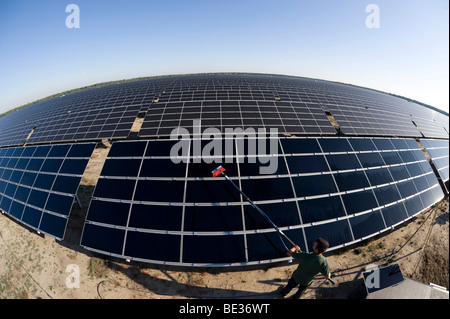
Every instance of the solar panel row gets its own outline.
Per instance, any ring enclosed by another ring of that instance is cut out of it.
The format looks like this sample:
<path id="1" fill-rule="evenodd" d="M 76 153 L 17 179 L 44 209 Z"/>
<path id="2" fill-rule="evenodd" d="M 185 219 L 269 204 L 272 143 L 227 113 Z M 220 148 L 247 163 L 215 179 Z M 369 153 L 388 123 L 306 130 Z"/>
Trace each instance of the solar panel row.
<path id="1" fill-rule="evenodd" d="M 227 169 L 227 173 L 251 199 L 255 201 L 282 230 L 307 251 L 316 237 L 326 234 L 332 249 L 375 235 L 417 214 L 443 197 L 438 181 L 415 139 L 351 138 L 275 138 L 276 149 L 270 149 L 270 153 L 258 154 L 250 145 L 265 145 L 265 150 L 269 150 L 269 141 L 259 144 L 257 140 L 225 139 L 215 145 L 220 154 L 203 153 L 201 160 L 196 156 L 195 148 L 205 149 L 211 142 L 192 139 L 181 140 L 189 152 L 170 154 L 170 150 L 181 142 L 168 140 L 153 140 L 113 143 L 93 196 L 84 228 L 81 245 L 89 249 L 128 259 L 184 265 L 223 264 L 248 264 L 285 259 L 285 250 L 276 232 L 224 179 L 210 177 L 209 171 L 221 164 Z M 260 168 L 270 166 L 277 167 L 268 174 L 261 174 Z M 202 247 L 201 251 L 216 247 L 214 255 L 201 253 L 198 247 Z M 232 153 L 225 153 L 227 142 L 231 147 Z M 153 243 L 147 246 L 143 242 Z"/>
<path id="2" fill-rule="evenodd" d="M 426 149 L 442 180 L 445 182 L 449 180 L 449 140 L 431 140 L 421 139 L 420 141 Z"/>
<path id="3" fill-rule="evenodd" d="M 222 133 L 227 133 L 227 129 L 231 131 L 237 128 L 244 130 L 255 128 L 263 128 L 269 131 L 273 128 L 277 129 L 279 133 L 304 134 L 335 134 L 336 132 L 319 104 L 287 102 L 243 101 L 213 101 L 158 103 L 153 105 L 148 111 L 139 135 L 143 137 L 170 135 L 174 129 L 181 127 L 186 129 L 186 134 L 193 134 L 195 120 L 200 121 L 200 130 L 202 131 L 208 128 L 215 128 Z"/>
<path id="4" fill-rule="evenodd" d="M 375 91 L 336 83 L 303 78 L 265 75 L 217 75 L 198 75 L 170 77 L 128 82 L 80 91 L 37 103 L 0 118 L 0 146 L 23 145 L 30 133 L 28 144 L 127 137 L 138 112 L 147 112 L 140 135 L 146 137 L 169 135 L 173 128 L 182 127 L 191 128 L 193 119 L 201 120 L 203 128 L 214 127 L 224 132 L 225 128 L 277 128 L 280 133 L 299 134 L 337 134 L 325 114 L 329 110 L 337 121 L 343 133 L 350 135 L 402 136 L 448 138 L 448 116 L 416 103 Z"/>
<path id="5" fill-rule="evenodd" d="M 154 98 L 157 88 L 153 82 L 136 81 L 123 84 L 94 88 L 64 95 L 26 107 L 10 114 L 0 119 L 0 145 L 23 145 L 27 137 L 33 128 L 35 129 L 28 140 L 28 144 L 68 141 L 87 140 L 106 138 L 122 138 L 127 137 L 139 111 L 144 107 L 148 108 Z"/>
<path id="6" fill-rule="evenodd" d="M 0 150 L 0 209 L 21 222 L 37 230 L 59 239 L 63 239 L 67 222 L 78 187 L 88 161 L 95 147 L 95 143 L 83 143 L 81 144 L 65 144 L 38 146 L 5 148 Z"/>

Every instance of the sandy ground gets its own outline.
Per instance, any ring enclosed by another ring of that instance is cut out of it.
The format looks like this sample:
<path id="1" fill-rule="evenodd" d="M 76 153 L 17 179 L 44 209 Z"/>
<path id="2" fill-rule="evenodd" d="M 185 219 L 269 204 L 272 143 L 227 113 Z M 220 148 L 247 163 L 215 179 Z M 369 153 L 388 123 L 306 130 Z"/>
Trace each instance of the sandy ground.
<path id="1" fill-rule="evenodd" d="M 107 147 L 97 148 L 89 164 L 78 193 L 83 209 L 74 204 L 64 241 L 60 242 L 27 229 L 7 216 L 0 213 L 0 299 L 132 299 L 233 298 L 272 299 L 277 297 L 272 292 L 285 284 L 296 267 L 296 263 L 288 263 L 247 268 L 220 269 L 216 268 L 196 269 L 179 268 L 127 262 L 119 259 L 113 259 L 84 250 L 79 245 L 82 228 L 91 193 L 107 151 Z M 439 203 L 436 208 L 425 211 L 400 227 L 351 247 L 327 254 L 336 286 L 325 283 L 319 286 L 323 279 L 320 275 L 302 297 L 312 299 L 357 299 L 366 297 L 362 273 L 369 264 L 398 263 L 404 275 L 426 283 L 434 283 L 449 288 L 449 207 L 447 198 Z M 401 248 L 397 254 L 390 255 Z"/>

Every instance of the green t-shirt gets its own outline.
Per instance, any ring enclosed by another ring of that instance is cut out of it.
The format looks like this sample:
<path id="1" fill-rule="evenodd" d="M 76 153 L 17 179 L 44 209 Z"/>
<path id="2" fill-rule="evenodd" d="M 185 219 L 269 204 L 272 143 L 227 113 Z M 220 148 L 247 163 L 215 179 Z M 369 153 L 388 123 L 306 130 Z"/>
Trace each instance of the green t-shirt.
<path id="1" fill-rule="evenodd" d="M 308 286 L 312 283 L 316 276 L 319 272 L 326 276 L 330 273 L 330 270 L 327 258 L 322 255 L 318 256 L 313 253 L 297 252 L 292 254 L 293 258 L 299 261 L 299 267 L 294 271 L 293 276 L 298 285 L 299 284 Z"/>

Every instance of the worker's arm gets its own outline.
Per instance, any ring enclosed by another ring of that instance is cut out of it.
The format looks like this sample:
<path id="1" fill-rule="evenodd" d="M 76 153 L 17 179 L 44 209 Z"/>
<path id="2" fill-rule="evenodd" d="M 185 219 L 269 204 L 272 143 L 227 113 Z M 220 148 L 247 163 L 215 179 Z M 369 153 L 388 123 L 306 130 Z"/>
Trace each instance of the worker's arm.
<path id="1" fill-rule="evenodd" d="M 330 279 L 331 277 L 331 272 L 329 267 L 328 262 L 327 263 L 322 272 L 322 274 L 327 278 L 325 279 Z"/>
<path id="2" fill-rule="evenodd" d="M 290 258 L 291 257 L 293 253 L 301 251 L 300 247 L 297 245 L 293 247 L 288 251 L 287 250 L 287 254 Z"/>

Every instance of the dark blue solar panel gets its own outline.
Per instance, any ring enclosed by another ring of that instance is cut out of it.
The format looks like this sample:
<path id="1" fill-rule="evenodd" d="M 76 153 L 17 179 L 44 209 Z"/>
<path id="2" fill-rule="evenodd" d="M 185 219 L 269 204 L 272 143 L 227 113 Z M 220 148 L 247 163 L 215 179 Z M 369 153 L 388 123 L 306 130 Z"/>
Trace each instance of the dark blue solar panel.
<path id="1" fill-rule="evenodd" d="M 146 159 L 142 164 L 139 175 L 141 177 L 185 177 L 186 173 L 186 164 L 187 160 L 176 163 L 170 160 L 164 159 Z M 192 163 L 189 168 L 192 170 Z"/>
<path id="2" fill-rule="evenodd" d="M 396 186 L 394 185 L 387 185 L 389 186 L 385 186 L 374 189 L 375 197 L 376 195 L 379 205 L 385 205 L 396 201 L 400 199 L 401 199 L 400 194 L 399 194 Z"/>
<path id="3" fill-rule="evenodd" d="M 93 249 L 99 250 L 116 254 L 122 254 L 123 244 L 125 236 L 125 230 L 105 227 L 100 226 L 92 224 L 85 224 L 82 238 L 81 245 L 89 247 Z"/>
<path id="4" fill-rule="evenodd" d="M 67 144 L 24 147 L 19 147 L 2 150 L 0 158 L 0 208 L 13 217 L 29 226 L 58 239 L 63 239 L 68 219 L 82 175 L 95 146 L 94 142 L 87 144 Z"/>
<path id="5" fill-rule="evenodd" d="M 329 243 L 330 247 L 339 246 L 345 243 L 350 242 L 353 240 L 349 224 L 347 220 L 337 221 L 338 222 L 317 225 L 305 228 L 305 232 L 307 240 L 307 246 L 311 247 L 316 239 L 320 237 L 326 237 L 326 239 Z"/>
<path id="6" fill-rule="evenodd" d="M 352 172 L 341 173 L 335 174 L 333 175 L 339 190 L 342 191 L 346 191 L 368 187 L 370 186 L 367 178 L 363 171 L 355 171 L 357 172 L 352 171 Z"/>
<path id="7" fill-rule="evenodd" d="M 108 154 L 109 157 L 124 157 L 141 156 L 143 155 L 145 150 L 146 144 L 145 142 L 128 142 L 120 143 L 122 142 L 118 142 L 113 144 Z"/>
<path id="8" fill-rule="evenodd" d="M 105 223 L 123 226 L 126 226 L 128 219 L 129 212 L 130 208 L 130 204 L 126 203 L 121 203 L 104 201 L 100 200 L 92 200 L 90 204 L 89 211 L 87 218 L 88 220 L 96 222 Z"/>
<path id="9" fill-rule="evenodd" d="M 183 194 L 185 183 L 184 181 L 152 180 L 139 180 L 137 183 L 136 190 L 134 194 L 134 199 L 140 201 L 170 202 L 183 202 Z"/>
<path id="10" fill-rule="evenodd" d="M 314 173 L 323 172 L 328 170 L 327 161 L 326 163 L 325 157 L 321 156 L 313 155 L 307 155 L 303 156 L 291 156 L 285 157 L 289 167 L 290 173 L 294 174 L 299 173 Z"/>
<path id="11" fill-rule="evenodd" d="M 363 168 L 376 167 L 386 165 L 385 161 L 383 159 L 379 153 L 361 153 L 357 155 L 357 156 Z"/>
<path id="12" fill-rule="evenodd" d="M 350 223 L 352 228 L 353 234 L 355 239 L 360 239 L 365 237 L 370 236 L 385 228 L 385 224 L 379 210 L 373 212 L 356 216 L 350 219 Z"/>
<path id="13" fill-rule="evenodd" d="M 106 161 L 104 165 L 102 170 L 101 175 L 106 176 L 137 176 L 141 165 L 141 160 L 137 159 L 116 159 L 112 160 Z"/>
<path id="14" fill-rule="evenodd" d="M 32 207 L 28 206 L 26 206 L 22 217 L 22 221 L 28 225 L 29 225 L 35 228 L 38 228 L 43 213 L 42 210 L 36 209 Z"/>
<path id="15" fill-rule="evenodd" d="M 293 153 L 297 154 L 302 153 L 320 153 L 321 149 L 316 139 L 280 139 L 285 154 L 289 154 Z"/>
<path id="16" fill-rule="evenodd" d="M 179 262 L 181 240 L 180 236 L 174 235 L 168 235 L 147 233 L 143 232 L 130 231 L 127 232 L 125 252 L 125 256 L 131 256 L 135 258 L 141 258 L 147 260 L 163 260 L 169 262 Z M 160 245 L 142 245 L 142 243 L 165 243 Z M 207 247 L 197 246 L 198 247 L 206 248 Z"/>
<path id="17" fill-rule="evenodd" d="M 349 143 L 347 139 L 333 138 L 322 138 L 318 140 L 320 141 L 319 142 L 324 153 L 325 152 L 343 152 L 352 151 L 351 145 Z"/>
<path id="18" fill-rule="evenodd" d="M 133 204 L 131 210 L 129 217 L 128 226 L 143 229 L 156 229 L 163 230 L 180 231 L 182 228 L 182 221 L 183 207 L 181 206 L 159 205 Z M 200 219 L 201 214 L 198 214 L 197 221 L 200 223 L 204 221 Z M 215 215 L 211 215 L 212 219 Z M 185 225 L 185 229 L 189 226 Z"/>
<path id="19" fill-rule="evenodd" d="M 203 202 L 211 202 L 215 203 L 224 202 L 230 202 L 239 201 L 239 196 L 230 184 L 226 181 L 217 179 L 219 180 L 210 180 L 188 181 L 187 184 L 186 198 L 186 202 L 194 203 Z"/>
<path id="20" fill-rule="evenodd" d="M 319 199 L 303 200 L 298 202 L 300 210 L 303 223 L 309 223 L 341 217 L 346 215 L 343 207 L 342 202 L 339 196 L 330 196 L 332 197 L 317 198 Z"/>
<path id="21" fill-rule="evenodd" d="M 339 154 L 335 155 L 326 155 L 327 160 L 330 166 L 331 170 L 339 170 L 356 169 L 361 167 L 361 166 L 355 154 Z"/>
<path id="22" fill-rule="evenodd" d="M 282 227 L 289 226 L 293 224 L 300 224 L 300 218 L 296 202 L 293 201 L 289 202 L 281 202 L 274 203 L 260 204 L 257 206 L 265 212 L 265 213 L 277 226 Z M 249 230 L 258 229 L 271 228 L 272 226 L 269 221 L 250 205 L 244 205 L 244 214 L 246 229 Z"/>
<path id="23" fill-rule="evenodd" d="M 187 236 L 183 238 L 183 261 L 190 263 L 224 263 L 245 262 L 244 245 L 244 235 L 223 235 L 217 236 Z M 202 247 L 206 249 L 214 250 L 215 248 L 220 247 L 214 254 L 202 254 L 200 257 L 197 250 L 198 247 Z"/>
<path id="24" fill-rule="evenodd" d="M 269 179 L 264 179 L 242 180 L 242 189 L 245 194 L 253 200 L 272 200 L 286 198 L 293 198 L 294 196 L 291 183 L 289 178 L 267 178 Z"/>
<path id="25" fill-rule="evenodd" d="M 54 214 L 44 213 L 41 220 L 39 228 L 42 232 L 53 235 L 54 237 L 59 238 L 63 238 L 64 236 L 65 231 L 68 219 L 66 218 L 55 215 Z"/>
<path id="26" fill-rule="evenodd" d="M 189 206 L 185 207 L 185 217 L 184 230 L 189 231 L 235 231 L 243 229 L 243 222 L 241 206 L 218 206 Z M 181 218 L 181 213 L 180 216 L 175 216 Z"/>
<path id="27" fill-rule="evenodd" d="M 418 144 L 414 139 L 342 138 L 280 138 L 276 149 L 278 153 L 268 157 L 266 153 L 259 157 L 256 152 L 251 153 L 255 162 L 248 162 L 249 155 L 233 148 L 230 157 L 216 156 L 213 163 L 207 163 L 204 158 L 193 156 L 194 144 L 199 141 L 182 140 L 187 149 L 171 155 L 172 147 L 179 147 L 178 141 L 161 140 L 138 141 L 138 154 L 127 142 L 113 143 L 118 156 L 109 156 L 96 187 L 88 214 L 82 241 L 83 247 L 125 258 L 152 262 L 185 265 L 235 265 L 286 260 L 285 247 L 269 221 L 248 203 L 230 183 L 221 176 L 212 178 L 210 170 L 222 164 L 235 184 L 265 212 L 267 216 L 305 250 L 311 251 L 311 245 L 318 236 L 329 240 L 331 250 L 373 236 L 417 214 L 443 197 L 436 178 Z M 264 174 L 259 168 L 268 164 L 258 160 L 271 160 L 277 167 L 272 173 Z M 215 247 L 220 253 L 208 255 L 199 252 L 198 247 Z M 99 228 L 98 236 L 112 237 L 111 244 L 102 239 L 97 243 L 94 235 Z M 141 242 L 161 243 L 156 250 Z M 162 249 L 166 240 L 173 252 Z M 207 141 L 201 141 L 200 146 L 208 145 Z"/>
<path id="28" fill-rule="evenodd" d="M 251 234 L 247 235 L 248 256 L 249 262 L 254 261 L 267 260 L 272 258 L 277 259 L 285 257 L 286 250 L 280 237 L 277 232 L 270 232 L 266 233 L 256 234 Z M 286 231 L 285 234 L 294 241 L 300 243 L 300 247 L 304 249 L 303 239 L 300 232 Z"/>
<path id="29" fill-rule="evenodd" d="M 74 200 L 73 196 L 64 195 L 53 193 L 51 193 L 48 198 L 48 199 L 46 203 L 45 209 L 62 215 L 66 215 L 66 216 L 70 213 Z"/>
<path id="30" fill-rule="evenodd" d="M 103 178 L 98 180 L 96 188 L 93 195 L 94 197 L 109 198 L 120 199 L 125 200 L 129 200 L 132 198 L 134 187 L 136 183 L 136 180 L 114 179 L 109 179 Z"/>
<path id="31" fill-rule="evenodd" d="M 421 139 L 420 141 L 425 148 L 438 172 L 440 177 L 444 181 L 449 181 L 449 143 L 448 139 L 446 140 L 435 140 Z"/>
<path id="32" fill-rule="evenodd" d="M 382 209 L 382 213 L 387 226 L 391 226 L 396 224 L 408 218 L 408 215 L 404 206 L 403 203 L 398 203 Z"/>
<path id="33" fill-rule="evenodd" d="M 315 175 L 309 176 L 293 177 L 292 180 L 297 197 L 311 196 L 324 194 L 328 194 L 338 192 L 334 182 L 333 178 L 331 174 L 327 174 L 325 175 Z"/>

